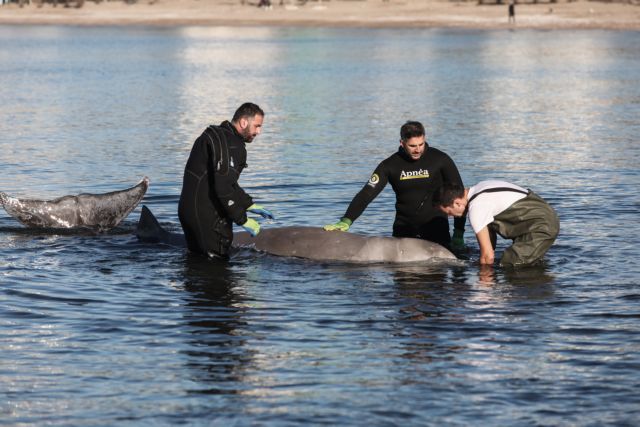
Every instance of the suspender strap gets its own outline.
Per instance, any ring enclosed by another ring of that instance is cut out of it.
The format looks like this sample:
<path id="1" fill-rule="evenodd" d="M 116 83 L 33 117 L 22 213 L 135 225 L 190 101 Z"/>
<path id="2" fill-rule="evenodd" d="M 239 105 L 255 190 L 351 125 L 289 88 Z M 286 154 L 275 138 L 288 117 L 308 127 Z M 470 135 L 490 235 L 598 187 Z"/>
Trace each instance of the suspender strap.
<path id="1" fill-rule="evenodd" d="M 475 198 L 481 194 L 485 193 L 500 192 L 506 191 L 515 192 L 527 195 L 530 193 L 527 191 L 523 191 L 518 189 L 507 187 L 494 187 L 496 188 L 492 188 L 486 189 L 474 194 L 473 196 L 469 198 L 467 204 L 470 204 Z"/>

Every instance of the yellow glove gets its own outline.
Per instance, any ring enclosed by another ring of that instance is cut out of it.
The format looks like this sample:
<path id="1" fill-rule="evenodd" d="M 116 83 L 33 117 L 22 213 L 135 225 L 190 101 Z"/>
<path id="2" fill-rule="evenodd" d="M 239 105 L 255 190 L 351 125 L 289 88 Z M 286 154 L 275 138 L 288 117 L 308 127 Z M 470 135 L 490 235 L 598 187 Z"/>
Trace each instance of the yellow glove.
<path id="1" fill-rule="evenodd" d="M 246 222 L 241 226 L 254 237 L 260 232 L 260 227 L 259 223 L 255 220 L 250 218 L 248 218 Z"/>
<path id="2" fill-rule="evenodd" d="M 461 251 L 465 249 L 464 234 L 464 230 L 462 230 L 454 229 L 453 235 L 451 241 L 451 246 L 452 250 L 457 251 Z"/>
<path id="3" fill-rule="evenodd" d="M 262 206 L 254 203 L 246 211 L 251 212 L 260 215 L 264 218 L 269 219 L 274 219 L 274 215 L 270 211 L 266 209 Z"/>
<path id="4" fill-rule="evenodd" d="M 323 226 L 324 230 L 329 231 L 341 231 L 345 232 L 348 231 L 352 223 L 353 222 L 349 219 L 345 217 L 344 216 L 341 220 L 334 224 L 330 224 Z"/>

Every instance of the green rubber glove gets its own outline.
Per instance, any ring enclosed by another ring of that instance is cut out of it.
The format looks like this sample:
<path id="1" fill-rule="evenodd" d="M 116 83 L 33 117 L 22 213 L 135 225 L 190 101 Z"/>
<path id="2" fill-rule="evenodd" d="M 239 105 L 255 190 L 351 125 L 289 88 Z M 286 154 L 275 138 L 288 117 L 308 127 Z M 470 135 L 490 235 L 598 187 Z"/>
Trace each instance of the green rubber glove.
<path id="1" fill-rule="evenodd" d="M 254 237 L 260 232 L 260 227 L 259 223 L 255 220 L 250 218 L 248 218 L 246 222 L 241 226 Z"/>
<path id="2" fill-rule="evenodd" d="M 348 231 L 352 223 L 353 222 L 349 219 L 345 217 L 344 216 L 341 220 L 334 224 L 325 225 L 323 230 L 330 231 L 341 231 L 345 232 Z"/>
<path id="3" fill-rule="evenodd" d="M 451 249 L 455 251 L 461 251 L 465 249 L 464 236 L 464 230 L 462 230 L 454 229 L 453 235 L 451 241 Z"/>
<path id="4" fill-rule="evenodd" d="M 254 203 L 247 210 L 247 211 L 260 215 L 264 218 L 269 219 L 274 219 L 274 215 L 268 210 L 266 209 L 262 206 Z"/>

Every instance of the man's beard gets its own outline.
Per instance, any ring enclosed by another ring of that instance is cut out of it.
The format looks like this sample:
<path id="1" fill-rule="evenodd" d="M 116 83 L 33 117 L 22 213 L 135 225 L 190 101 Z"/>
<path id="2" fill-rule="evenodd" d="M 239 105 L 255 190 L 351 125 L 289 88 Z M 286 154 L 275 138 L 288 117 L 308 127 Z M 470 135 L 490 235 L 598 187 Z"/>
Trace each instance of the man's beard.
<path id="1" fill-rule="evenodd" d="M 250 143 L 253 141 L 254 137 L 254 135 L 252 135 L 249 128 L 245 128 L 247 129 L 242 130 L 241 135 L 246 143 Z"/>

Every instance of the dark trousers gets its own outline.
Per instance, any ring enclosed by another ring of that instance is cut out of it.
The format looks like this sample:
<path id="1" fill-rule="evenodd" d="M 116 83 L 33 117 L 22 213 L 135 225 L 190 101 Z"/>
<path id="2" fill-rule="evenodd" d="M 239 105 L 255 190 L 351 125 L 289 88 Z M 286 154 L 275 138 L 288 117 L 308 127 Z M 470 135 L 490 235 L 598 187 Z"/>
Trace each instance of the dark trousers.
<path id="1" fill-rule="evenodd" d="M 393 237 L 404 237 L 417 238 L 434 242 L 443 246 L 449 248 L 451 239 L 449 231 L 449 223 L 447 218 L 443 217 L 434 217 L 433 219 L 426 223 L 416 226 L 412 224 L 407 224 L 396 222 L 393 226 Z"/>
<path id="2" fill-rule="evenodd" d="M 188 249 L 193 252 L 202 254 L 212 258 L 222 258 L 227 259 L 229 256 L 229 252 L 233 238 L 232 227 L 228 220 L 221 218 L 209 224 L 202 222 L 186 223 L 180 217 Z"/>
<path id="3" fill-rule="evenodd" d="M 555 211 L 541 198 L 531 191 L 526 197 L 516 202 L 506 210 L 495 217 L 493 222 L 488 226 L 492 236 L 496 233 L 504 238 L 513 239 L 513 244 L 503 252 L 500 264 L 506 266 L 511 266 L 531 264 L 540 260 L 552 245 L 559 233 L 559 220 Z"/>
<path id="4" fill-rule="evenodd" d="M 180 222 L 185 235 L 188 249 L 192 252 L 199 253 L 211 257 L 228 258 L 233 236 L 232 224 L 230 220 L 220 215 L 214 207 L 209 203 L 201 199 L 194 198 L 182 197 L 180 201 L 178 210 Z"/>

